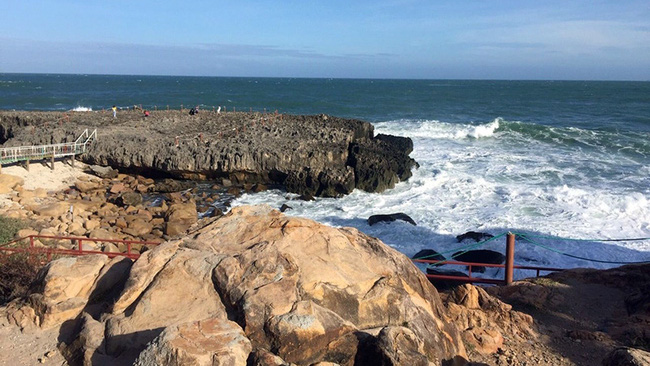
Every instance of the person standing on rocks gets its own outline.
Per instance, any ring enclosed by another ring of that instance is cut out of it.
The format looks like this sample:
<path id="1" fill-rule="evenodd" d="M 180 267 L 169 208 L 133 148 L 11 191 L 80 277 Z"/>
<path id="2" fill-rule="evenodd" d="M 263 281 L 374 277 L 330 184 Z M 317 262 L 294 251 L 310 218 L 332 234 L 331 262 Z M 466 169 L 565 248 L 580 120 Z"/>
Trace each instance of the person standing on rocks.
<path id="1" fill-rule="evenodd" d="M 112 107 L 113 115 L 113 117 L 116 118 L 117 107 L 114 104 Z"/>

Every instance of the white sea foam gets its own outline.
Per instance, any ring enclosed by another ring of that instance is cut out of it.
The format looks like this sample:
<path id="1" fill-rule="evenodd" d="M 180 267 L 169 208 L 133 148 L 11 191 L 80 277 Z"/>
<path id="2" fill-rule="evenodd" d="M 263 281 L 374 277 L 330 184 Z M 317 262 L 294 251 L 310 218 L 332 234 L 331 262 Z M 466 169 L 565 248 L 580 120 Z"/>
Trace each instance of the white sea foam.
<path id="1" fill-rule="evenodd" d="M 87 112 L 92 111 L 92 108 L 90 107 L 78 106 L 72 109 L 71 110 L 71 111 L 78 112 Z"/>
<path id="2" fill-rule="evenodd" d="M 413 137 L 414 150 L 411 155 L 420 165 L 408 181 L 399 183 L 395 188 L 379 194 L 355 190 L 352 194 L 338 199 L 322 198 L 309 202 L 289 200 L 295 196 L 277 190 L 242 196 L 234 205 L 266 202 L 277 208 L 285 203 L 294 208 L 286 214 L 307 217 L 335 226 L 352 226 L 383 241 L 410 256 L 424 248 L 431 248 L 449 255 L 460 247 L 454 237 L 470 230 L 499 234 L 508 231 L 524 232 L 537 235 L 579 239 L 600 239 L 650 237 L 650 181 L 647 165 L 626 161 L 624 170 L 621 156 L 583 145 L 566 145 L 544 137 L 540 139 L 515 130 L 498 130 L 504 121 L 499 118 L 485 124 L 455 124 L 436 121 L 420 121 L 406 120 L 376 123 L 375 132 Z M 517 241 L 516 262 L 534 265 L 607 268 L 616 265 L 585 261 L 563 255 L 557 252 L 596 259 L 619 262 L 650 260 L 650 241 L 607 242 L 585 241 L 567 241 L 540 237 L 529 243 L 522 240 Z M 403 222 L 370 226 L 365 221 L 370 215 L 403 212 L 418 222 L 417 227 Z M 486 249 L 503 250 L 504 240 L 486 244 Z M 562 132 L 548 130 L 562 140 Z M 531 273 L 519 272 L 517 277 L 524 277 Z"/>

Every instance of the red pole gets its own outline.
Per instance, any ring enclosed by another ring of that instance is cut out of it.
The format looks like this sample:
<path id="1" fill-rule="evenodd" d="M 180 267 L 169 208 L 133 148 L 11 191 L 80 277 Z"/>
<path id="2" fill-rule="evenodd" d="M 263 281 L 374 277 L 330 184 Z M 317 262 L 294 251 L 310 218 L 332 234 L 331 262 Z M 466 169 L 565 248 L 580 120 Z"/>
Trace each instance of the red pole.
<path id="1" fill-rule="evenodd" d="M 127 242 L 127 254 L 130 255 L 131 255 L 131 242 Z"/>
<path id="2" fill-rule="evenodd" d="M 30 235 L 30 247 L 33 248 L 34 248 L 34 240 L 33 236 Z"/>
<path id="3" fill-rule="evenodd" d="M 507 233 L 506 247 L 505 270 L 505 285 L 511 285 L 513 281 L 513 273 L 514 257 L 515 239 L 515 235 L 511 233 Z"/>
<path id="4" fill-rule="evenodd" d="M 78 248 L 80 255 L 82 252 L 82 241 L 80 238 L 78 241 Z"/>

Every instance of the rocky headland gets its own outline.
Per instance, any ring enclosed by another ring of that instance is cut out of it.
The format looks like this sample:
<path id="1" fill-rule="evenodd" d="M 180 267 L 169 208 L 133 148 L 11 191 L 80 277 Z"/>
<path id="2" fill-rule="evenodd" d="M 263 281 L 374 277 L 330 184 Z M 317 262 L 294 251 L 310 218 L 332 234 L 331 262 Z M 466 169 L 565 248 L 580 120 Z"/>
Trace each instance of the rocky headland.
<path id="1" fill-rule="evenodd" d="M 333 228 L 305 219 L 287 216 L 268 206 L 235 207 L 224 215 L 218 210 L 205 211 L 214 202 L 244 190 L 264 190 L 266 184 L 277 184 L 302 195 L 340 195 L 348 188 L 382 190 L 407 177 L 414 162 L 408 156 L 410 139 L 372 136 L 372 126 L 364 122 L 343 120 L 327 116 L 295 117 L 272 114 L 203 112 L 193 117 L 177 111 L 155 111 L 146 119 L 137 111 L 119 113 L 116 121 L 107 113 L 1 112 L 0 133 L 5 145 L 46 144 L 74 139 L 81 128 L 98 128 L 99 136 L 82 160 L 118 168 L 87 167 L 78 162 L 74 171 L 86 170 L 59 189 L 46 182 L 40 186 L 33 185 L 48 167 L 35 166 L 22 178 L 10 174 L 15 167 L 4 168 L 0 177 L 0 215 L 22 219 L 30 226 L 15 236 L 36 234 L 154 241 L 161 245 L 134 246 L 141 256 L 138 260 L 100 255 L 56 259 L 41 269 L 28 290 L 0 308 L 0 364 L 173 365 L 439 365 L 650 365 L 650 265 L 626 266 L 605 271 L 573 270 L 513 283 L 507 287 L 457 286 L 439 293 L 408 258 L 374 238 L 350 228 Z M 331 156 L 323 149 L 310 155 L 327 123 L 338 126 L 325 141 L 338 140 Z M 310 139 L 265 140 L 268 133 L 290 133 L 283 119 L 296 119 L 297 135 Z M 215 180 L 213 193 L 201 192 L 195 185 L 162 177 Z M 126 251 L 118 244 L 85 242 L 86 249 L 109 253 Z M 76 245 L 69 240 L 36 240 L 36 246 L 69 249 Z M 153 193 L 162 197 L 155 205 L 145 199 Z M 393 150 L 402 152 L 391 156 L 381 155 Z"/>
<path id="2" fill-rule="evenodd" d="M 274 113 L 236 112 L 220 113 L 205 110 L 191 116 L 185 111 L 153 111 L 145 118 L 141 110 L 120 111 L 115 119 L 110 112 L 0 112 L 0 142 L 3 146 L 40 145 L 74 141 L 84 129 L 97 130 L 97 138 L 80 158 L 87 163 L 114 167 L 122 172 L 137 173 L 149 177 L 168 177 L 190 179 L 205 179 L 241 185 L 248 184 L 281 185 L 288 191 L 307 196 L 335 197 L 349 193 L 356 188 L 372 192 L 380 192 L 411 176 L 411 169 L 417 165 L 409 155 L 413 147 L 410 138 L 374 134 L 373 126 L 367 122 L 323 115 L 299 116 Z"/>

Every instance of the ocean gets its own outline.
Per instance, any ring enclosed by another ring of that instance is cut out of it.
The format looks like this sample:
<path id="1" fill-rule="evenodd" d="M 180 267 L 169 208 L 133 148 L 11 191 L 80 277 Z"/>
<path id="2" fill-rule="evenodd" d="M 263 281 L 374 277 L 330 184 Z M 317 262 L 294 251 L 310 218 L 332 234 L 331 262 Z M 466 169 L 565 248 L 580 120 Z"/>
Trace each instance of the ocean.
<path id="1" fill-rule="evenodd" d="M 528 235 L 517 240 L 515 261 L 519 264 L 568 268 L 579 267 L 608 268 L 631 262 L 650 261 L 650 173 L 650 82 L 414 80 L 248 78 L 143 76 L 0 74 L 0 109 L 35 110 L 101 110 L 116 105 L 123 109 L 137 104 L 149 109 L 177 108 L 198 105 L 205 109 L 272 111 L 293 114 L 326 114 L 370 121 L 376 132 L 411 137 L 414 142 L 413 158 L 421 165 L 408 181 L 399 183 L 395 188 L 379 194 L 356 191 L 343 198 L 319 198 L 312 202 L 292 200 L 295 196 L 279 190 L 243 195 L 233 205 L 267 203 L 277 208 L 285 203 L 294 208 L 286 214 L 306 217 L 335 226 L 351 226 L 386 243 L 409 256 L 427 247 L 449 255 L 469 243 L 457 243 L 455 236 L 471 230 L 498 235 L 508 231 Z M 415 220 L 417 227 L 401 221 L 369 226 L 366 220 L 370 215 L 404 212 Z M 481 245 L 481 249 L 504 250 L 503 238 Z M 518 270 L 518 279 L 532 273 Z"/>

